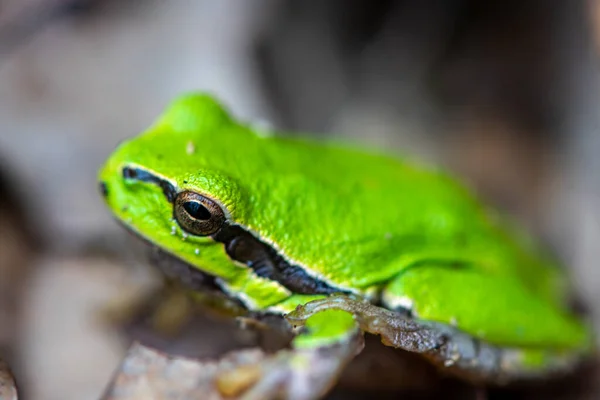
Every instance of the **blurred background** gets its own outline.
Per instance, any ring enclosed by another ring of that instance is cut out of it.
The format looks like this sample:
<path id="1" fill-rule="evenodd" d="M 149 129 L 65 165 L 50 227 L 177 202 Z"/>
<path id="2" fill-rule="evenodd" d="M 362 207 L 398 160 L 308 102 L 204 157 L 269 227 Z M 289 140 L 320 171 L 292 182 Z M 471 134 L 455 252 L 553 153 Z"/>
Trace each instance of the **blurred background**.
<path id="1" fill-rule="evenodd" d="M 128 346 L 121 333 L 101 316 L 103 309 L 117 298 L 142 292 L 156 283 L 156 276 L 145 267 L 138 246 L 111 218 L 98 194 L 95 172 L 118 142 L 147 128 L 169 100 L 184 90 L 203 89 L 217 94 L 239 118 L 285 130 L 346 137 L 351 141 L 419 156 L 457 172 L 483 196 L 540 236 L 566 263 L 578 292 L 596 320 L 600 322 L 600 101 L 599 88 L 600 4 L 596 1 L 559 1 L 545 0 L 489 2 L 470 0 L 422 1 L 312 0 L 217 0 L 0 0 L 0 355 L 12 364 L 29 399 L 97 399 Z"/>

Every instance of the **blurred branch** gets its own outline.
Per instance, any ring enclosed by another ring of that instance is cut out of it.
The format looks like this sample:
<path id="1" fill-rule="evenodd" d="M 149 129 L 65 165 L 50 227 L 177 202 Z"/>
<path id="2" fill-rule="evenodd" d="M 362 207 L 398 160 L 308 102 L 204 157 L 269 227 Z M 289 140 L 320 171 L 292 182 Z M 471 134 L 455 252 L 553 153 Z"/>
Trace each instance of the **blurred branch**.
<path id="1" fill-rule="evenodd" d="M 258 347 L 231 351 L 215 359 L 198 359 L 175 356 L 160 352 L 137 343 L 132 345 L 102 399 L 107 400 L 138 400 L 154 398 L 201 399 L 265 399 L 284 398 L 302 400 L 319 398 L 331 388 L 331 384 L 337 381 L 342 370 L 347 364 L 364 346 L 363 335 L 357 330 L 355 335 L 342 343 L 308 349 L 296 348 L 280 350 L 274 353 L 268 353 Z"/>
<path id="2" fill-rule="evenodd" d="M 4 361 L 0 360 L 0 400 L 17 400 L 18 398 L 16 386 L 14 379 L 7 364 Z"/>
<path id="3" fill-rule="evenodd" d="M 130 348 L 127 354 L 103 399 L 108 400 L 138 400 L 152 398 L 221 398 L 221 394 L 217 392 L 214 383 L 217 376 L 224 371 L 233 369 L 234 367 L 256 365 L 265 358 L 265 354 L 259 349 L 254 349 L 231 352 L 220 359 L 215 361 L 204 361 L 181 357 L 172 356 L 144 346 L 135 342 Z"/>

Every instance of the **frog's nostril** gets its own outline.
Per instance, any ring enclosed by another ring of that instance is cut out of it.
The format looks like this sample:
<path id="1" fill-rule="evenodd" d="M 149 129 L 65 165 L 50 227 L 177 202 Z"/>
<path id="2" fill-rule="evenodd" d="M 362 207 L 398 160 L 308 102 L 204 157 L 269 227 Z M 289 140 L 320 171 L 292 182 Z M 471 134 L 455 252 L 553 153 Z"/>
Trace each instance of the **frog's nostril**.
<path id="1" fill-rule="evenodd" d="M 123 177 L 129 179 L 137 179 L 138 177 L 138 170 L 134 168 L 126 167 L 125 166 L 122 170 Z"/>
<path id="2" fill-rule="evenodd" d="M 102 196 L 106 198 L 108 195 L 108 188 L 105 182 L 100 182 L 99 185 L 99 189 Z"/>

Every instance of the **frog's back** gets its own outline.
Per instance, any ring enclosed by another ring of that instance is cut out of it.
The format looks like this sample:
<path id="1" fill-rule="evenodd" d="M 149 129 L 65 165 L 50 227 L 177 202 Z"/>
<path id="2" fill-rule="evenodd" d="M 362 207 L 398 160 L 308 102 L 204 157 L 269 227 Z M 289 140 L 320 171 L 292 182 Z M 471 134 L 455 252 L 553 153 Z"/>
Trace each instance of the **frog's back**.
<path id="1" fill-rule="evenodd" d="M 464 263 L 488 273 L 519 277 L 531 290 L 556 303 L 562 302 L 561 280 L 558 271 L 524 235 L 518 234 L 457 181 L 442 172 L 398 158 L 359 149 L 269 133 L 262 133 L 232 120 L 215 101 L 205 96 L 181 97 L 148 135 L 148 145 L 138 147 L 158 146 L 155 152 L 181 153 L 177 160 L 175 176 L 183 175 L 183 171 L 217 172 L 225 177 L 229 187 L 233 181 L 244 194 L 231 201 L 225 193 L 221 202 L 235 204 L 230 214 L 236 222 L 260 234 L 261 238 L 287 253 L 283 255 L 330 282 L 343 287 L 363 288 L 388 280 L 402 270 L 423 260 L 434 259 Z M 191 142 L 196 148 L 192 155 L 185 151 Z M 154 140 L 155 135 L 164 135 L 166 140 Z"/>
<path id="2" fill-rule="evenodd" d="M 311 212 L 316 215 L 314 226 L 325 225 L 328 229 L 319 240 L 320 247 L 340 245 L 352 254 L 351 246 L 374 250 L 365 252 L 371 260 L 381 258 L 372 268 L 378 269 L 381 275 L 388 273 L 383 265 L 407 267 L 424 259 L 443 259 L 452 262 L 463 262 L 488 273 L 520 277 L 526 285 L 546 298 L 561 303 L 563 294 L 560 272 L 528 236 L 510 224 L 496 212 L 482 204 L 470 190 L 444 172 L 397 157 L 300 139 L 281 138 L 277 136 L 260 140 L 273 149 L 263 157 L 265 170 L 275 169 L 274 181 L 295 182 L 296 190 L 292 188 L 286 193 L 303 198 L 304 215 Z M 362 257 L 358 257 L 363 270 L 371 264 Z M 321 230 L 317 229 L 296 230 L 310 234 Z M 366 275 L 374 278 L 380 274 L 374 271 Z M 290 176 L 298 178 L 288 180 Z"/>
<path id="3" fill-rule="evenodd" d="M 451 324 L 458 319 L 460 328 L 480 339 L 485 339 L 497 344 L 525 345 L 538 344 L 578 349 L 587 347 L 591 336 L 584 324 L 571 313 L 568 294 L 568 282 L 562 271 L 529 237 L 479 201 L 476 196 L 459 182 L 442 172 L 393 157 L 314 143 L 290 146 L 290 151 L 299 152 L 297 170 L 306 174 L 313 182 L 321 181 L 327 195 L 320 198 L 320 203 L 330 203 L 328 214 L 337 216 L 331 221 L 331 226 L 345 216 L 354 221 L 338 233 L 347 232 L 348 244 L 339 246 L 342 254 L 351 256 L 345 259 L 355 277 L 345 277 L 346 281 L 361 282 L 363 275 L 375 282 L 385 282 L 382 301 L 386 307 L 409 307 L 419 318 Z M 284 146 L 285 139 L 276 139 L 277 147 Z M 337 240 L 332 236 L 327 244 L 335 246 Z M 352 254 L 354 247 L 362 247 L 362 251 Z M 351 178 L 335 180 L 335 176 Z M 472 304 L 480 305 L 476 311 Z"/>

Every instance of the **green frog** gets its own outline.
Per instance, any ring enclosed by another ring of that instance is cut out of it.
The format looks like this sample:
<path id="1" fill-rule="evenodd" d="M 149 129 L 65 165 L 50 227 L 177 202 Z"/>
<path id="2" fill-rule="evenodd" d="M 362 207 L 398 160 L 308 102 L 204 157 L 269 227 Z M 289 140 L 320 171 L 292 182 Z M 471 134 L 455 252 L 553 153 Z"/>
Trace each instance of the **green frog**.
<path id="1" fill-rule="evenodd" d="M 442 170 L 409 159 L 343 145 L 279 134 L 238 121 L 211 95 L 191 92 L 177 98 L 148 130 L 121 144 L 101 168 L 99 179 L 106 204 L 120 222 L 178 264 L 177 270 L 168 271 L 195 289 L 216 291 L 248 312 L 280 316 L 298 333 L 280 360 L 280 369 L 297 372 L 301 355 L 354 342 L 365 332 L 380 335 L 383 343 L 403 351 L 418 352 L 441 370 L 474 382 L 504 384 L 517 380 L 542 378 L 573 369 L 592 352 L 593 335 L 587 322 L 570 308 L 572 294 L 563 270 L 533 239 L 479 200 L 473 192 Z M 343 353 L 322 386 L 304 398 L 320 397 L 334 382 L 344 366 L 360 348 Z M 268 397 L 274 388 L 258 381 L 253 390 L 255 398 Z"/>

